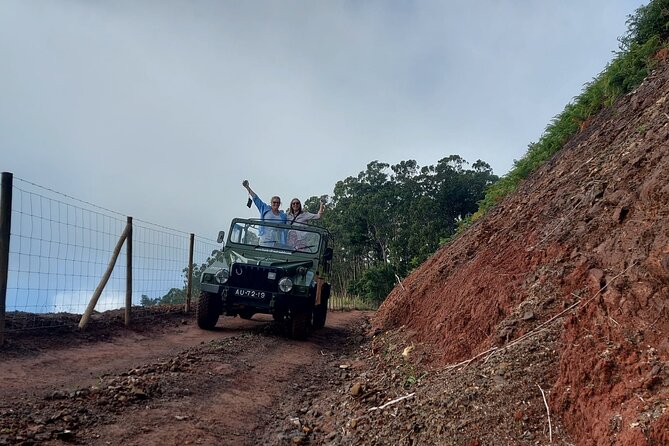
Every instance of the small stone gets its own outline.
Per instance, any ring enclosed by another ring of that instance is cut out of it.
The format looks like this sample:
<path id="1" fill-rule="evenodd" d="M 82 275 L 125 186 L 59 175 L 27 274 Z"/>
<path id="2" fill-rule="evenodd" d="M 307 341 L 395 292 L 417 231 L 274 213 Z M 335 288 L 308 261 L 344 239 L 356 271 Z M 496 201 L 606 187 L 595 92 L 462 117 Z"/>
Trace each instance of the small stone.
<path id="1" fill-rule="evenodd" d="M 535 318 L 535 317 L 534 313 L 530 310 L 527 310 L 523 315 L 522 319 L 525 321 L 529 321 Z"/>
<path id="2" fill-rule="evenodd" d="M 136 387 L 132 387 L 131 390 L 131 392 L 136 398 L 143 399 L 147 398 L 147 394 L 140 388 Z"/>
<path id="3" fill-rule="evenodd" d="M 65 392 L 61 391 L 55 391 L 46 399 L 59 400 L 67 398 L 67 394 Z"/>
<path id="4" fill-rule="evenodd" d="M 661 365 L 658 364 L 654 366 L 649 373 L 649 377 L 651 377 L 655 376 L 659 374 L 662 368 Z"/>
<path id="5" fill-rule="evenodd" d="M 75 434 L 73 431 L 65 429 L 66 430 L 64 430 L 60 432 L 56 432 L 54 436 L 58 439 L 64 441 L 68 442 L 72 440 L 74 438 Z"/>

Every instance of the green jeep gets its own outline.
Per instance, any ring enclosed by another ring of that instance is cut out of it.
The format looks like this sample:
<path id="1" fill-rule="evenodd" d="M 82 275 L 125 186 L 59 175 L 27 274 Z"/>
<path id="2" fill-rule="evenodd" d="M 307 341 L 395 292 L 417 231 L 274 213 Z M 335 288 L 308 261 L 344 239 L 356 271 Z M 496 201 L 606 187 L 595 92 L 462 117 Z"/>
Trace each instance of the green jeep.
<path id="1" fill-rule="evenodd" d="M 328 280 L 331 268 L 333 251 L 331 234 L 325 229 L 315 226 L 300 224 L 291 225 L 280 222 L 233 218 L 223 254 L 201 274 L 201 290 L 196 309 L 196 317 L 199 328 L 213 329 L 221 314 L 249 319 L 256 313 L 270 314 L 278 321 L 289 321 L 293 338 L 304 339 L 307 335 L 310 327 L 321 328 L 325 325 L 330 287 Z M 219 234 L 219 244 L 226 238 L 222 230 Z"/>

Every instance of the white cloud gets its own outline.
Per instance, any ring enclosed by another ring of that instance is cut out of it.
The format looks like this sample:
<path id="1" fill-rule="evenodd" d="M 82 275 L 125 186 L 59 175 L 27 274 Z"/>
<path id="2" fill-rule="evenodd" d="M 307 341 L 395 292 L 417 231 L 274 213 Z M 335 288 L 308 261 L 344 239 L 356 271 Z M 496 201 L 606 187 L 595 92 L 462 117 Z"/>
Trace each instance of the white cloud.
<path id="1" fill-rule="evenodd" d="M 52 297 L 52 301 L 44 307 L 49 312 L 65 312 L 75 314 L 83 314 L 85 311 L 91 299 L 92 293 L 87 290 L 72 290 L 74 291 L 58 292 Z M 125 292 L 115 291 L 103 291 L 98 300 L 95 306 L 96 311 L 101 312 L 125 307 Z"/>

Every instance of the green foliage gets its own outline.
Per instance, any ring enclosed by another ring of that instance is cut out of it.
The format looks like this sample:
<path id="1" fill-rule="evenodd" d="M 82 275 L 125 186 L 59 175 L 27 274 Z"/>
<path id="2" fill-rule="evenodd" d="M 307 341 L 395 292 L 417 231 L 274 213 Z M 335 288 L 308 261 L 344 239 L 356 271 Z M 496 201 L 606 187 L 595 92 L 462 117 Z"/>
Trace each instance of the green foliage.
<path id="1" fill-rule="evenodd" d="M 395 165 L 374 161 L 355 177 L 349 177 L 337 183 L 322 222 L 333 233 L 336 243 L 333 285 L 335 293 L 346 292 L 380 302 L 395 285 L 397 276 L 403 277 L 433 254 L 443 240 L 455 232 L 466 216 L 474 212 L 487 187 L 497 179 L 488 164 L 479 160 L 468 169 L 466 161 L 456 154 L 437 161 L 437 165 L 420 167 L 415 160 L 406 160 Z"/>
<path id="2" fill-rule="evenodd" d="M 156 298 L 151 298 L 146 295 L 142 295 L 139 303 L 143 306 L 168 305 L 169 304 L 184 304 L 186 300 L 186 288 L 182 289 L 176 288 L 171 288 L 164 296 Z"/>
<path id="3" fill-rule="evenodd" d="M 140 304 L 143 306 L 153 306 L 159 303 L 160 299 L 161 298 L 151 298 L 148 296 L 143 294 L 141 297 Z"/>
<path id="4" fill-rule="evenodd" d="M 487 190 L 472 220 L 484 215 L 486 211 L 516 189 L 521 182 L 562 148 L 569 138 L 585 127 L 591 118 L 603 108 L 612 105 L 617 98 L 633 90 L 643 81 L 656 62 L 653 57 L 666 43 L 669 36 L 669 0 L 653 0 L 648 5 L 638 8 L 635 13 L 627 18 L 628 32 L 620 39 L 620 51 L 611 63 L 591 82 L 586 84 L 581 94 L 565 107 L 562 113 L 555 117 L 547 127 L 538 142 L 530 144 L 524 157 L 520 160 L 515 161 L 512 170 Z"/>
<path id="5" fill-rule="evenodd" d="M 359 295 L 376 303 L 382 302 L 392 289 L 395 281 L 395 274 L 391 265 L 385 264 L 375 266 L 371 267 L 363 272 L 362 276 L 359 280 L 350 282 L 347 291 L 351 294 Z"/>
<path id="6" fill-rule="evenodd" d="M 139 303 L 143 306 L 165 305 L 172 304 L 184 304 L 186 300 L 188 281 L 188 267 L 184 267 L 182 271 L 184 279 L 184 283 L 183 288 L 172 288 L 164 295 L 160 297 L 152 298 L 147 295 L 142 295 Z M 191 296 L 198 296 L 200 291 L 200 278 L 203 271 L 217 260 L 222 260 L 224 253 L 220 250 L 213 250 L 211 254 L 203 264 L 193 264 L 192 289 Z"/>
<path id="7" fill-rule="evenodd" d="M 634 14 L 630 15 L 626 23 L 628 27 L 627 33 L 619 39 L 621 51 L 625 52 L 630 50 L 633 45 L 642 45 L 656 37 L 665 42 L 669 37 L 669 0 L 652 0 L 648 5 L 639 7 Z"/>
<path id="8" fill-rule="evenodd" d="M 168 291 L 169 292 L 160 299 L 160 304 L 181 304 L 185 303 L 186 297 L 186 293 L 185 289 L 173 288 Z"/>

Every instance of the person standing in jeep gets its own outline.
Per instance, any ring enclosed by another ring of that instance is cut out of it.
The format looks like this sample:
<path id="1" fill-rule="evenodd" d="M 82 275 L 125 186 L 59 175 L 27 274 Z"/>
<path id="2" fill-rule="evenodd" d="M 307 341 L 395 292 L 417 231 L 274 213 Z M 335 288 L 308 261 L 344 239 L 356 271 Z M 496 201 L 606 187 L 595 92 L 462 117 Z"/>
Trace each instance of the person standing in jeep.
<path id="1" fill-rule="evenodd" d="M 248 179 L 242 182 L 243 187 L 245 187 L 259 211 L 261 221 L 270 220 L 277 220 L 285 223 L 287 220 L 286 214 L 280 209 L 281 201 L 280 197 L 274 195 L 271 199 L 271 205 L 268 205 L 261 200 L 258 196 L 250 187 Z"/>
<path id="2" fill-rule="evenodd" d="M 287 223 L 287 217 L 284 211 L 280 210 L 281 200 L 278 196 L 271 197 L 271 205 L 269 206 L 261 200 L 258 196 L 250 187 L 248 180 L 244 180 L 242 184 L 247 190 L 252 199 L 259 211 L 261 221 L 277 221 L 283 223 Z M 270 227 L 261 227 L 259 233 L 261 246 L 275 246 L 281 243 L 285 243 L 286 235 L 284 231 Z"/>
<path id="3" fill-rule="evenodd" d="M 293 198 L 291 201 L 290 208 L 286 210 L 286 214 L 288 223 L 292 225 L 296 223 L 306 224 L 309 220 L 320 219 L 325 209 L 324 204 L 324 199 L 321 199 L 320 206 L 318 213 L 314 214 L 303 210 L 300 200 L 297 198 Z"/>

